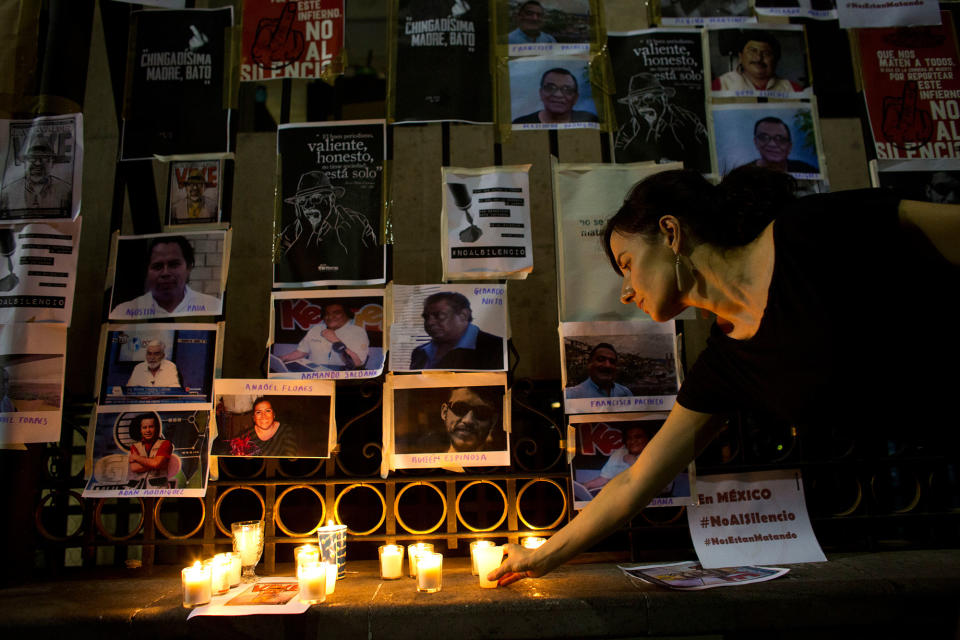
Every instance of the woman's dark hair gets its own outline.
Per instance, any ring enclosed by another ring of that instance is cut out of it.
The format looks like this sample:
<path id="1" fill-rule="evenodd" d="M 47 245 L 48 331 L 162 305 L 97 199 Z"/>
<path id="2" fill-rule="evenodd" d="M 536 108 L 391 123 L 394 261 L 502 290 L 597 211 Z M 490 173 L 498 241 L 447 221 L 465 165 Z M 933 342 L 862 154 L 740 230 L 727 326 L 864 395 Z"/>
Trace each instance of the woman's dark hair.
<path id="1" fill-rule="evenodd" d="M 615 271 L 621 272 L 610 247 L 610 240 L 614 232 L 653 238 L 659 231 L 659 220 L 664 215 L 673 215 L 679 220 L 685 233 L 698 243 L 706 243 L 719 248 L 734 248 L 748 244 L 772 221 L 785 204 L 793 200 L 796 183 L 788 174 L 747 164 L 732 171 L 715 187 L 694 170 L 675 170 L 658 173 L 644 179 L 632 188 L 619 210 L 607 221 L 603 235 L 604 250 Z"/>

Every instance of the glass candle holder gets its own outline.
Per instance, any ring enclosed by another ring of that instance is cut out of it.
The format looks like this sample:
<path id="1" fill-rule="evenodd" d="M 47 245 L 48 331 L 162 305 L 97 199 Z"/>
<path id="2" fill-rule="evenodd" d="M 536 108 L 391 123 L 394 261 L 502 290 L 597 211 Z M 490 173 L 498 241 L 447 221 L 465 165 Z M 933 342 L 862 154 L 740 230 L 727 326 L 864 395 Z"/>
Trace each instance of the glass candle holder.
<path id="1" fill-rule="evenodd" d="M 202 564 L 210 569 L 211 590 L 213 595 L 220 595 L 229 591 L 230 587 L 229 578 L 230 580 L 230 561 L 218 556 L 213 557 Z"/>
<path id="2" fill-rule="evenodd" d="M 430 552 L 422 552 L 416 557 L 417 573 L 417 591 L 424 593 L 431 593 L 440 592 L 442 585 L 442 562 L 443 558 L 442 554 Z"/>
<path id="3" fill-rule="evenodd" d="M 395 545 L 390 544 L 383 545 L 378 548 L 380 566 L 380 575 L 381 579 L 388 580 L 399 579 L 403 576 L 402 568 L 404 553 L 404 547 L 401 545 Z"/>
<path id="4" fill-rule="evenodd" d="M 490 547 L 494 546 L 494 542 L 487 540 L 476 540 L 470 543 L 471 561 L 471 565 L 472 575 L 478 575 L 477 559 L 476 554 L 476 549 L 479 547 Z"/>
<path id="5" fill-rule="evenodd" d="M 182 591 L 182 605 L 186 608 L 191 608 L 209 603 L 211 598 L 211 575 L 210 568 L 197 561 L 194 565 L 184 568 L 181 573 Z"/>
<path id="6" fill-rule="evenodd" d="M 307 544 L 296 547 L 294 550 L 294 556 L 298 574 L 301 566 L 314 562 L 318 563 L 321 561 L 319 548 L 317 546 L 310 544 Z"/>
<path id="7" fill-rule="evenodd" d="M 328 564 L 314 559 L 305 558 L 303 562 L 298 565 L 299 600 L 310 605 L 325 602 L 327 590 L 326 588 Z"/>
<path id="8" fill-rule="evenodd" d="M 232 523 L 231 528 L 233 540 L 233 550 L 240 555 L 242 570 L 242 581 L 246 583 L 256 582 L 257 578 L 254 570 L 256 565 L 259 561 L 262 553 L 264 540 L 264 521 L 245 521 Z"/>
<path id="9" fill-rule="evenodd" d="M 495 588 L 499 585 L 496 580 L 487 580 L 487 575 L 498 567 L 501 563 L 503 555 L 503 546 L 484 546 L 476 548 L 476 556 L 480 587 L 485 588 Z"/>
<path id="10" fill-rule="evenodd" d="M 535 549 L 541 546 L 546 542 L 546 538 L 534 536 L 529 536 L 531 537 L 526 537 L 521 540 L 521 543 L 524 548 L 531 549 Z"/>
<path id="11" fill-rule="evenodd" d="M 240 554 L 232 552 L 224 552 L 215 555 L 214 558 L 219 558 L 224 562 L 228 564 L 228 583 L 231 588 L 240 584 L 242 571 Z"/>
<path id="12" fill-rule="evenodd" d="M 416 557 L 421 553 L 432 553 L 434 550 L 434 544 L 421 542 L 419 543 L 414 543 L 407 546 L 407 552 L 409 568 L 409 577 L 416 578 L 417 574 Z"/>

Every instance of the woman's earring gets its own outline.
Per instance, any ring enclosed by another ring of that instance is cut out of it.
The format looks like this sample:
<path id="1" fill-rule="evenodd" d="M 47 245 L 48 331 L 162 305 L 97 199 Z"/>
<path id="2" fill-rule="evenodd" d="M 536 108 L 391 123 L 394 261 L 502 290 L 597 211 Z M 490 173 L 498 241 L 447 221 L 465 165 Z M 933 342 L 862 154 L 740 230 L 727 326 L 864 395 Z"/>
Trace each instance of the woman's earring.
<path id="1" fill-rule="evenodd" d="M 676 282 L 678 291 L 682 291 L 682 286 L 680 272 L 680 256 L 678 252 L 675 255 L 675 268 Z"/>

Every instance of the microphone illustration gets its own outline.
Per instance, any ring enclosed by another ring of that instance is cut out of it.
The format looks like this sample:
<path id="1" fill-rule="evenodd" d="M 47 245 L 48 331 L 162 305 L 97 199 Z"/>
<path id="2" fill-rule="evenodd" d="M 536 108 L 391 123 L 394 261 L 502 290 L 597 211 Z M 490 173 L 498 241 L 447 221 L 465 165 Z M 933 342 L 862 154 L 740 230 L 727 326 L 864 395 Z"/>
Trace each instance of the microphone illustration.
<path id="1" fill-rule="evenodd" d="M 482 230 L 474 224 L 473 218 L 469 211 L 472 204 L 471 196 L 467 185 L 463 183 L 448 183 L 447 185 L 454 200 L 455 205 L 464 212 L 468 227 L 460 231 L 459 236 L 461 241 L 467 243 L 476 242 L 482 235 Z"/>

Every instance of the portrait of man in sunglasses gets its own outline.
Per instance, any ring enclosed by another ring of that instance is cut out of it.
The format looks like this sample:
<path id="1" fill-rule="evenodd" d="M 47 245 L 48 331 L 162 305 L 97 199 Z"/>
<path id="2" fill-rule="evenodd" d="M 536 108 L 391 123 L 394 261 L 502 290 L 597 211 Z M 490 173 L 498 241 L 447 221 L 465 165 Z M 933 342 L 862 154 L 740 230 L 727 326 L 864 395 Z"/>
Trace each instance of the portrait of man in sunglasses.
<path id="1" fill-rule="evenodd" d="M 579 99 L 579 86 L 576 78 L 572 72 L 564 68 L 557 67 L 547 70 L 541 77 L 539 87 L 539 97 L 544 108 L 534 112 L 514 119 L 512 124 L 556 124 L 586 122 L 594 123 L 599 121 L 597 114 L 587 111 L 573 109 Z"/>
<path id="2" fill-rule="evenodd" d="M 750 165 L 763 167 L 778 171 L 789 173 L 807 173 L 814 174 L 819 173 L 819 169 L 806 162 L 789 158 L 792 148 L 792 142 L 790 130 L 784 121 L 775 117 L 766 117 L 757 121 L 754 126 L 754 144 L 761 158 L 753 161 Z"/>
<path id="3" fill-rule="evenodd" d="M 431 423 L 419 427 L 423 432 L 398 435 L 396 446 L 398 453 L 456 453 L 498 451 L 506 450 L 506 434 L 501 424 L 501 418 L 504 390 L 503 386 L 471 386 L 446 389 L 438 389 L 443 395 L 432 392 L 428 396 L 418 395 L 417 403 L 433 398 L 432 402 L 440 401 L 439 407 L 423 406 L 423 411 Z"/>

